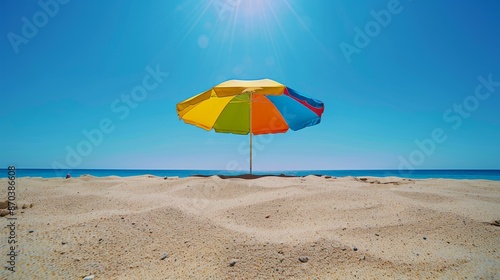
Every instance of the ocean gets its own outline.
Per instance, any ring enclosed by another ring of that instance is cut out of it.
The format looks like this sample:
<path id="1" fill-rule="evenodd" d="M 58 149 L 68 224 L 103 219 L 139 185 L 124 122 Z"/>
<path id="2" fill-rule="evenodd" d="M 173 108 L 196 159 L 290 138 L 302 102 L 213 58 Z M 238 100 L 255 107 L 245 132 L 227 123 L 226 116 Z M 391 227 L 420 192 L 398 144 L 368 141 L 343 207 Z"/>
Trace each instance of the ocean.
<path id="1" fill-rule="evenodd" d="M 364 176 L 383 177 L 392 176 L 416 179 L 443 178 L 452 179 L 482 179 L 500 181 L 500 170 L 415 170 L 411 171 L 389 170 L 301 170 L 291 171 L 255 171 L 254 174 L 261 175 L 278 175 L 282 174 L 299 176 L 314 175 L 326 175 L 338 177 L 352 176 L 357 177 Z M 211 170 L 142 170 L 120 169 L 77 169 L 65 172 L 61 174 L 52 169 L 16 169 L 16 177 L 36 177 L 51 178 L 64 177 L 66 173 L 70 173 L 72 177 L 78 177 L 86 174 L 98 177 L 113 176 L 118 176 L 122 177 L 142 175 L 152 175 L 164 177 L 169 176 L 188 177 L 194 175 L 239 175 L 249 173 L 246 171 Z M 0 169 L 0 178 L 7 178 L 8 174 L 8 169 Z"/>

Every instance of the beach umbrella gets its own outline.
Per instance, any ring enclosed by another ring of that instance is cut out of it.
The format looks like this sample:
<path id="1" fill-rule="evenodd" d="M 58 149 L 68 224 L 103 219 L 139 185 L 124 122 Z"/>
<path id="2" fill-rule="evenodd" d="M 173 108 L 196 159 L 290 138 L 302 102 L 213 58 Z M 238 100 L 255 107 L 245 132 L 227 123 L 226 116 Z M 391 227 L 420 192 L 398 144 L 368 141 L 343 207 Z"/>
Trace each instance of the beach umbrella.
<path id="1" fill-rule="evenodd" d="M 222 83 L 200 94 L 178 103 L 176 107 L 179 118 L 186 123 L 191 124 L 209 131 L 213 129 L 217 133 L 229 133 L 245 135 L 250 134 L 250 175 L 252 172 L 252 135 L 275 133 L 284 133 L 290 129 L 294 131 L 320 123 L 321 117 L 324 110 L 324 104 L 320 101 L 307 97 L 284 85 L 269 79 L 261 80 L 230 80 Z"/>

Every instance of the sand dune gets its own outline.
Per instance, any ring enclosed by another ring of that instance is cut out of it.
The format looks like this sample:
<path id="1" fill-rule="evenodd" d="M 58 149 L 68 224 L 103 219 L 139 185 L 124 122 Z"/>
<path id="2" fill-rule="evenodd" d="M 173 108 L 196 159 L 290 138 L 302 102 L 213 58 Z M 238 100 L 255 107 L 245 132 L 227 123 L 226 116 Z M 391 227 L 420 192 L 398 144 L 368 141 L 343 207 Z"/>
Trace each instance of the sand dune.
<path id="1" fill-rule="evenodd" d="M 18 178 L 17 205 L 33 203 L 33 208 L 16 209 L 19 252 L 15 273 L 5 270 L 0 271 L 0 279 L 76 279 L 93 274 L 98 279 L 244 279 L 280 279 L 393 278 L 426 279 L 439 278 L 462 279 L 500 279 L 500 227 L 495 221 L 500 220 L 500 182 L 477 180 L 413 180 L 391 177 L 386 178 L 270 177 L 250 177 L 232 178 L 215 176 L 166 179 L 152 176 L 98 178 L 90 176 L 66 179 Z M 2 228 L 1 254 L 7 254 L 9 229 Z M 6 187 L 0 190 L 1 201 L 6 197 Z M 7 186 L 7 180 L 1 179 L 0 185 Z"/>

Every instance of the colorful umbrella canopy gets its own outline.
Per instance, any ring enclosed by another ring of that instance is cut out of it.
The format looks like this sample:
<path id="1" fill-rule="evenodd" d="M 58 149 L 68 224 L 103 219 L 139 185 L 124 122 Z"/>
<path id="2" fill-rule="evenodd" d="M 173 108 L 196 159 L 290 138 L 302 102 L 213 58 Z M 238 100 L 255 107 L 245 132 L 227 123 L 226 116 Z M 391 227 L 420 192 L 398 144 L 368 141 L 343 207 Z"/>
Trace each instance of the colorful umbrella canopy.
<path id="1" fill-rule="evenodd" d="M 252 139 L 252 135 L 275 133 L 283 133 L 290 129 L 295 131 L 319 123 L 324 109 L 324 104 L 320 101 L 301 95 L 294 90 L 270 79 L 245 81 L 239 80 L 230 80 L 222 83 L 202 93 L 177 104 L 177 112 L 180 118 L 186 123 L 194 125 L 207 130 L 214 130 L 221 133 L 250 134 L 250 146 Z M 250 153 L 250 174 L 252 169 L 252 157 Z"/>

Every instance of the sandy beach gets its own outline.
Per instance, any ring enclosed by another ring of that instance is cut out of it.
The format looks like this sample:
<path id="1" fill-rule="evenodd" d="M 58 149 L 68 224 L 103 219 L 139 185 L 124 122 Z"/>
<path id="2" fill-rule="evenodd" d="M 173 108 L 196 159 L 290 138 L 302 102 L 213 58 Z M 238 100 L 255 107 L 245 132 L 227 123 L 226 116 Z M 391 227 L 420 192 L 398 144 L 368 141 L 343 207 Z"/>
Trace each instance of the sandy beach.
<path id="1" fill-rule="evenodd" d="M 15 211 L 18 254 L 14 273 L 4 269 L 0 273 L 0 279 L 81 279 L 85 276 L 95 275 L 95 279 L 412 279 L 500 279 L 500 226 L 494 222 L 500 220 L 500 182 L 483 180 L 447 180 L 443 179 L 413 180 L 398 178 L 331 178 L 312 176 L 291 178 L 269 177 L 250 179 L 210 177 L 167 178 L 151 176 L 98 178 L 90 176 L 67 179 L 17 178 L 16 202 L 20 208 Z M 7 238 L 10 230 L 2 225 L 0 249 L 4 257 L 8 252 Z M 0 179 L 0 201 L 7 198 L 7 179 Z M 8 224 L 7 217 L 0 218 L 4 226 Z"/>

